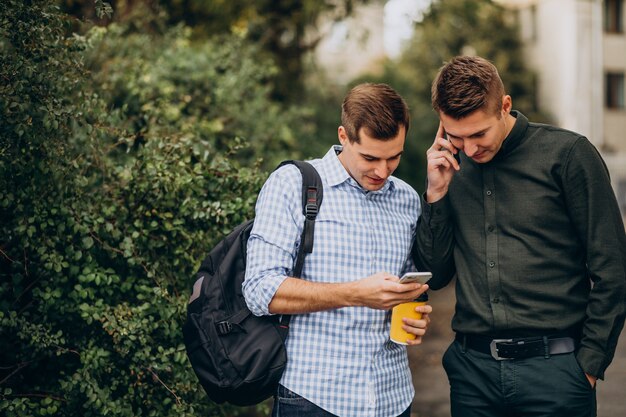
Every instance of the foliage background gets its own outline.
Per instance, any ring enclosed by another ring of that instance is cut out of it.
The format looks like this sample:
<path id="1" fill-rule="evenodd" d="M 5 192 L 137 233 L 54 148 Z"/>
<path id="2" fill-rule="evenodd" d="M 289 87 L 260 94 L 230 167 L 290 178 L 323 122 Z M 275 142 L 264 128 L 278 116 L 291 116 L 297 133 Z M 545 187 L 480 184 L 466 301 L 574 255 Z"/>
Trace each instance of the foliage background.
<path id="1" fill-rule="evenodd" d="M 319 39 L 307 39 L 304 32 L 323 14 L 333 20 L 349 15 L 355 5 L 367 1 L 117 1 L 112 8 L 101 1 L 4 0 L 0 6 L 0 338 L 0 414 L 15 416 L 211 416 L 267 414 L 269 404 L 239 409 L 207 402 L 186 359 L 181 330 L 193 274 L 206 251 L 226 233 L 252 214 L 257 193 L 268 172 L 282 159 L 319 156 L 335 141 L 341 99 L 350 86 L 337 86 L 322 76 L 310 77 L 303 63 Z M 523 70 L 514 28 L 491 1 L 448 0 L 435 2 L 418 25 L 415 38 L 399 61 L 387 62 L 385 73 L 368 75 L 356 81 L 386 81 L 403 94 L 414 112 L 406 157 L 398 173 L 421 190 L 424 176 L 414 172 L 437 127 L 429 105 L 429 82 L 443 61 L 470 48 L 498 63 L 524 112 L 532 112 L 532 76 Z M 455 25 L 446 25 L 452 15 Z"/>

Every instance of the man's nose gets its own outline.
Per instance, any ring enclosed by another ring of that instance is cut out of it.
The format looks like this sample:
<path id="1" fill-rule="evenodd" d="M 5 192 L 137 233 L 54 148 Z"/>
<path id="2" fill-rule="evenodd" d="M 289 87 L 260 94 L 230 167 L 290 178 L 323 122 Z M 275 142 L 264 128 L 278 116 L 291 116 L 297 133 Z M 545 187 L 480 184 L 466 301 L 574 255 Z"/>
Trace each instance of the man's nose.
<path id="1" fill-rule="evenodd" d="M 474 145 L 470 145 L 464 144 L 463 149 L 462 149 L 467 156 L 471 158 L 472 156 L 478 152 L 478 146 Z"/>
<path id="2" fill-rule="evenodd" d="M 388 161 L 379 161 L 379 162 L 376 166 L 375 171 L 374 171 L 376 176 L 382 179 L 385 179 L 390 175 L 391 171 Z"/>

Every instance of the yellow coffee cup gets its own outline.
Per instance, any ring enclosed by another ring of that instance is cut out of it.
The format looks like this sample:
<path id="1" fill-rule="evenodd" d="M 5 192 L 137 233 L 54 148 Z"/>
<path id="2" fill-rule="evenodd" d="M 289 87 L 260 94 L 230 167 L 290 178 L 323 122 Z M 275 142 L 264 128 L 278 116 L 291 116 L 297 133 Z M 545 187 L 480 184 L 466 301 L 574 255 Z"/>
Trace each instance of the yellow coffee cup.
<path id="1" fill-rule="evenodd" d="M 409 340 L 414 340 L 417 336 L 407 332 L 402 328 L 403 324 L 402 318 L 421 319 L 422 314 L 414 309 L 418 306 L 425 305 L 428 300 L 428 295 L 424 292 L 419 298 L 411 302 L 403 303 L 396 306 L 392 309 L 391 322 L 390 337 L 391 341 L 398 344 L 407 345 Z"/>

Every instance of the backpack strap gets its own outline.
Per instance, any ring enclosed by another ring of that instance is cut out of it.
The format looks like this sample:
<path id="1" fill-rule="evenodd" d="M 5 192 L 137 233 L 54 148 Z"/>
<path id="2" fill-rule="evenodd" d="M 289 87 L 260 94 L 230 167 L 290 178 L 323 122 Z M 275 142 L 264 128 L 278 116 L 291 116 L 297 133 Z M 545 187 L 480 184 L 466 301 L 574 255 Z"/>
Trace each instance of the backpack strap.
<path id="1" fill-rule="evenodd" d="M 316 169 L 309 162 L 294 160 L 285 160 L 276 169 L 288 164 L 293 164 L 299 169 L 302 175 L 302 211 L 305 218 L 299 248 L 293 270 L 291 276 L 300 278 L 302 272 L 305 255 L 313 252 L 315 220 L 323 199 L 323 188 L 322 181 Z M 284 330 L 288 328 L 291 316 L 289 315 L 282 315 L 280 325 Z"/>
<path id="2" fill-rule="evenodd" d="M 302 211 L 305 218 L 303 230 L 299 249 L 294 267 L 292 273 L 293 278 L 301 276 L 305 255 L 313 252 L 315 220 L 323 199 L 323 188 L 322 181 L 316 169 L 306 161 L 289 160 L 281 163 L 279 167 L 288 164 L 293 164 L 299 169 L 302 175 Z"/>

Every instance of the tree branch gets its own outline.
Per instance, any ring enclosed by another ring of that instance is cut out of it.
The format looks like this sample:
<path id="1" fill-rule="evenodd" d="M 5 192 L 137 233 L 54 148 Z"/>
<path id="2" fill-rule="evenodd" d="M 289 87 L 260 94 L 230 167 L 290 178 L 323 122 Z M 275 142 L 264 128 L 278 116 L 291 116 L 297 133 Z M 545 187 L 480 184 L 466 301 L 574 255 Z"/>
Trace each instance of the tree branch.
<path id="1" fill-rule="evenodd" d="M 11 378 L 9 377 L 11 377 L 32 362 L 30 361 L 26 362 L 23 362 L 16 365 L 17 367 L 14 371 L 8 374 L 5 378 L 0 381 L 0 385 L 1 385 Z"/>
<path id="2" fill-rule="evenodd" d="M 154 378 L 170 392 L 174 397 L 178 406 L 182 404 L 181 399 L 180 397 L 176 395 L 174 391 L 167 386 L 152 369 L 151 367 L 148 367 L 144 369 L 146 369 L 152 374 Z"/>
<path id="3" fill-rule="evenodd" d="M 0 254 L 6 258 L 8 260 L 13 263 L 16 262 L 11 258 L 1 249 L 0 250 Z"/>

